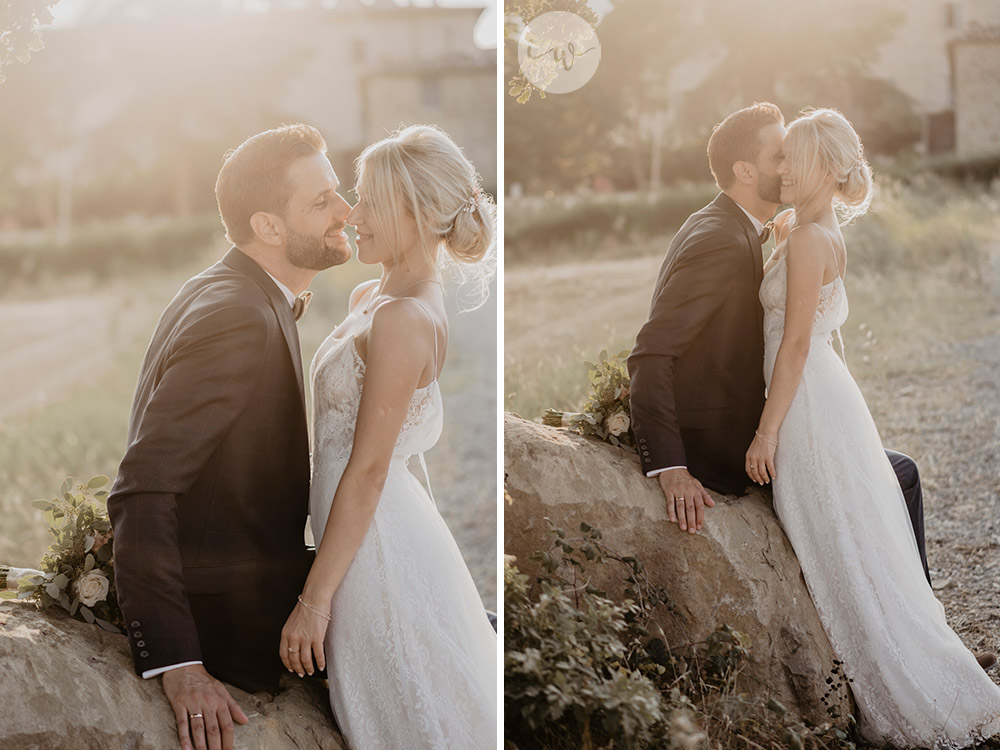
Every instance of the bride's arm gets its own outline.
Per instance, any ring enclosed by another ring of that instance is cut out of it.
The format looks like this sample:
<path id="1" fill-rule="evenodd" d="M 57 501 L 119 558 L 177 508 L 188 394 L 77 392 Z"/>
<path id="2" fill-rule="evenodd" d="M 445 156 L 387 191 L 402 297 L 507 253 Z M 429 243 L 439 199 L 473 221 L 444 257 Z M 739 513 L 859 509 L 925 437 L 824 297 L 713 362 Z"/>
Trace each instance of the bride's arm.
<path id="1" fill-rule="evenodd" d="M 350 459 L 337 488 L 321 542 L 300 597 L 309 607 L 297 604 L 282 631 L 281 656 L 287 668 L 300 674 L 314 672 L 310 651 L 314 652 L 317 668 L 325 667 L 323 645 L 327 620 L 315 612 L 329 613 L 331 601 L 359 547 L 374 515 L 387 475 L 394 448 L 419 382 L 427 367 L 433 367 L 433 331 L 418 306 L 397 301 L 381 305 L 374 314 L 367 341 L 365 375 Z"/>
<path id="2" fill-rule="evenodd" d="M 787 283 L 785 317 L 783 338 L 778 350 L 772 379 L 757 431 L 746 456 L 746 470 L 751 479 L 760 484 L 769 482 L 775 475 L 773 460 L 777 443 L 778 432 L 797 389 L 809 351 L 813 323 L 818 304 L 826 264 L 830 256 L 830 241 L 819 227 L 809 225 L 791 230 L 786 245 Z"/>

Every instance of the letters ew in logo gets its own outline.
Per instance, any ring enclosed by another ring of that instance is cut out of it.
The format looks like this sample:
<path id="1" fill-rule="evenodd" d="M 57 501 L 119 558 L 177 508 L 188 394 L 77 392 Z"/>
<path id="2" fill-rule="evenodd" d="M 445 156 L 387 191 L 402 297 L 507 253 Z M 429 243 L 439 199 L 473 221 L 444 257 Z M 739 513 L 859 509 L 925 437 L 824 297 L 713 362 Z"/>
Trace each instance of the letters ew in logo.
<path id="1" fill-rule="evenodd" d="M 592 78 L 600 62 L 601 48 L 594 28 L 585 20 L 576 14 L 565 11 L 553 11 L 539 15 L 526 25 L 518 40 L 518 60 L 521 71 L 532 84 L 545 93 L 560 94 L 569 93 L 582 87 Z"/>

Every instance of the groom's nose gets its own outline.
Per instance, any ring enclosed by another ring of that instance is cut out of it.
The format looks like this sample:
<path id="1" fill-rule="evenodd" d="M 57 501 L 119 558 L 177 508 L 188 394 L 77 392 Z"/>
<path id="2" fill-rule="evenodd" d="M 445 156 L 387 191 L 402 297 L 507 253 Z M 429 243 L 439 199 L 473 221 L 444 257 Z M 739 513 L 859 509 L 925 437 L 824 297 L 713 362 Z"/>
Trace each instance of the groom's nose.
<path id="1" fill-rule="evenodd" d="M 345 221 L 352 209 L 352 207 L 344 197 L 338 193 L 335 193 L 336 199 L 334 202 L 334 216 L 337 221 Z"/>

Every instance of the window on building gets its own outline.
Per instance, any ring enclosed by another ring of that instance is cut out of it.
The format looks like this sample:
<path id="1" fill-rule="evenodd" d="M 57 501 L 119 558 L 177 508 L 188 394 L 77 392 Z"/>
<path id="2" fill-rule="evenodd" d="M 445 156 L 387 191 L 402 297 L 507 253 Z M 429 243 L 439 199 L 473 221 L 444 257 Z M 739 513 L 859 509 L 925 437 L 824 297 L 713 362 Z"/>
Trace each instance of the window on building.
<path id="1" fill-rule="evenodd" d="M 956 2 L 946 2 L 944 5 L 945 23 L 946 28 L 951 29 L 959 29 L 961 25 L 960 3 Z"/>

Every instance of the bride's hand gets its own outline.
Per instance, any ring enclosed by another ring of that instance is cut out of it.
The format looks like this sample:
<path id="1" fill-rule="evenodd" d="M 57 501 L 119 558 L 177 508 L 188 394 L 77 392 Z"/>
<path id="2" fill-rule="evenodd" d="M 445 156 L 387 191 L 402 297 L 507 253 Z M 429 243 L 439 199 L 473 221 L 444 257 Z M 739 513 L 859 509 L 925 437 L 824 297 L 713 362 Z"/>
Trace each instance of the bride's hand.
<path id="1" fill-rule="evenodd" d="M 755 436 L 746 454 L 745 469 L 751 480 L 761 485 L 768 483 L 776 477 L 774 465 L 774 458 L 778 441 L 774 439 L 755 433 Z"/>
<path id="2" fill-rule="evenodd" d="M 306 606 L 299 600 L 282 629 L 279 654 L 285 668 L 301 677 L 305 674 L 313 675 L 314 671 L 325 669 L 324 642 L 330 619 L 321 613 L 329 610 L 329 606 L 324 610 L 309 602 L 310 606 Z"/>

